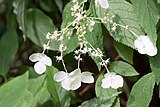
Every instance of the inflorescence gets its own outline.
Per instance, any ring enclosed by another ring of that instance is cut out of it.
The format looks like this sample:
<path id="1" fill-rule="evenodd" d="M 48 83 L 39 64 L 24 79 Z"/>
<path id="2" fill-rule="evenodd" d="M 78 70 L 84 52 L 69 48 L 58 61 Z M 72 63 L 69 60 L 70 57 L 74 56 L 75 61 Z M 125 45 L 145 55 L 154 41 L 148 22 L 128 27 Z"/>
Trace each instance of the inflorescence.
<path id="1" fill-rule="evenodd" d="M 137 51 L 142 54 L 146 54 L 150 56 L 153 56 L 157 54 L 157 48 L 155 47 L 147 36 L 140 36 L 136 35 L 133 31 L 131 31 L 127 25 L 125 26 L 117 23 L 112 20 L 114 16 L 110 16 L 108 13 L 101 18 L 97 17 L 93 17 L 87 16 L 87 12 L 84 8 L 85 4 L 88 0 L 82 0 L 84 1 L 80 2 L 77 0 L 73 0 L 72 2 L 73 6 L 71 8 L 71 14 L 74 18 L 73 22 L 68 23 L 68 25 L 60 31 L 56 30 L 52 33 L 48 32 L 46 35 L 46 39 L 49 41 L 47 43 L 43 45 L 43 52 L 41 53 L 36 53 L 32 54 L 29 58 L 32 62 L 37 62 L 34 66 L 35 71 L 39 74 L 40 74 L 44 73 L 46 69 L 46 65 L 51 67 L 52 63 L 52 62 L 50 58 L 46 55 L 43 53 L 47 50 L 50 49 L 50 43 L 55 41 L 59 43 L 59 50 L 60 54 L 59 56 L 55 56 L 57 61 L 58 61 L 62 62 L 64 69 L 64 71 L 60 71 L 58 72 L 53 76 L 55 81 L 60 82 L 61 82 L 62 87 L 67 90 L 74 90 L 78 89 L 81 85 L 81 82 L 86 83 L 94 83 L 94 79 L 91 72 L 81 72 L 80 66 L 80 62 L 83 60 L 81 56 L 84 54 L 88 53 L 90 56 L 98 58 L 102 61 L 98 63 L 100 64 L 100 65 L 105 67 L 107 72 L 104 76 L 104 79 L 102 79 L 102 84 L 100 85 L 104 88 L 108 88 L 111 87 L 116 89 L 123 86 L 123 78 L 119 75 L 113 72 L 109 72 L 107 65 L 109 62 L 109 58 L 106 60 L 103 59 L 103 52 L 99 48 L 95 48 L 92 44 L 88 42 L 85 36 L 87 32 L 85 31 L 87 30 L 91 32 L 92 32 L 96 23 L 108 23 L 112 25 L 112 29 L 113 33 L 117 28 L 117 27 L 121 27 L 127 30 L 133 34 L 137 39 L 135 41 L 135 48 L 139 50 Z M 65 35 L 69 40 L 73 34 L 73 30 L 75 30 L 78 38 L 79 48 L 74 51 L 74 57 L 78 62 L 77 69 L 69 73 L 68 72 L 63 59 L 63 54 L 67 49 L 67 45 L 66 47 L 64 43 L 64 39 Z M 95 6 L 103 9 L 107 9 L 109 8 L 109 4 L 107 0 L 95 0 Z"/>

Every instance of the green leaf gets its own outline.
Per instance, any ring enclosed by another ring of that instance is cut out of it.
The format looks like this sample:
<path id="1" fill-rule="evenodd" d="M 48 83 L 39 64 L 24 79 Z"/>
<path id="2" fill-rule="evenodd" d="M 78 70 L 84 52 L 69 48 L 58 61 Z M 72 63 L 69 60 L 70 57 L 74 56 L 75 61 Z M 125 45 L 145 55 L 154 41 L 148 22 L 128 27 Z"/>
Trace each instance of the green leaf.
<path id="1" fill-rule="evenodd" d="M 133 5 L 133 9 L 136 16 L 139 22 L 142 26 L 149 37 L 154 44 L 155 46 L 156 44 L 157 37 L 156 30 L 156 25 L 159 19 L 159 12 L 158 8 L 157 8 L 155 3 L 154 0 L 132 0 Z"/>
<path id="2" fill-rule="evenodd" d="M 114 61 L 114 63 L 113 61 L 109 67 L 109 70 L 113 72 L 115 72 L 121 75 L 126 76 L 136 76 L 140 74 L 137 72 L 136 71 L 131 65 L 125 62 L 121 61 Z"/>
<path id="3" fill-rule="evenodd" d="M 15 15 L 16 13 L 18 24 L 19 22 L 19 29 L 22 30 L 22 31 L 24 35 L 25 36 L 23 36 L 25 40 L 26 38 L 26 9 L 27 1 L 25 0 L 14 0 L 13 4 L 14 10 Z"/>
<path id="4" fill-rule="evenodd" d="M 150 63 L 151 69 L 153 73 L 155 76 L 155 80 L 158 85 L 160 82 L 160 65 L 159 67 L 160 63 L 160 52 L 158 52 L 156 56 L 154 57 L 150 57 L 149 60 L 150 58 Z M 158 37 L 157 43 L 157 47 L 159 51 L 160 50 L 160 44 L 159 46 L 160 42 L 160 37 Z M 159 35 L 160 35 L 160 33 L 158 34 Z"/>
<path id="5" fill-rule="evenodd" d="M 74 18 L 71 14 L 71 8 L 73 4 L 71 3 L 73 2 L 69 2 L 64 8 L 62 15 L 62 19 L 63 21 L 61 25 L 61 29 L 65 28 L 66 27 L 70 24 L 71 24 L 71 23 L 74 19 Z M 60 0 L 58 0 L 58 1 L 59 1 Z"/>
<path id="6" fill-rule="evenodd" d="M 120 103 L 119 98 L 118 96 L 115 100 L 115 101 L 112 106 L 113 107 L 120 107 Z"/>
<path id="7" fill-rule="evenodd" d="M 0 87 L 0 96 L 1 100 L 0 103 L 0 107 L 14 107 L 25 93 L 26 88 L 27 90 L 28 76 L 28 72 L 23 75 L 18 77 L 17 77 L 14 79 L 5 84 Z"/>
<path id="8" fill-rule="evenodd" d="M 63 6 L 63 1 L 61 0 L 55 0 L 55 2 L 60 12 L 62 12 Z"/>
<path id="9" fill-rule="evenodd" d="M 133 49 L 130 48 L 118 42 L 115 42 L 115 47 L 117 51 L 121 58 L 130 63 L 133 64 Z"/>
<path id="10" fill-rule="evenodd" d="M 1 59 L 0 68 L 0 75 L 5 76 L 3 75 L 7 74 L 8 71 L 10 67 L 10 65 L 12 62 L 14 58 L 17 51 L 18 45 L 18 38 L 16 33 L 15 30 L 9 30 L 11 31 L 7 31 L 3 36 L 0 41 L 0 61 Z"/>
<path id="11" fill-rule="evenodd" d="M 79 107 L 111 107 L 114 101 L 115 97 L 111 97 L 111 98 L 106 97 L 102 96 L 104 97 L 97 97 L 88 101 L 83 102 Z"/>
<path id="12" fill-rule="evenodd" d="M 62 20 L 61 29 L 61 30 L 66 27 L 68 26 L 73 22 L 74 18 L 75 17 L 71 16 L 71 8 L 73 4 L 71 3 L 73 2 L 69 2 L 65 7 L 63 11 L 62 18 L 63 22 Z M 75 33 L 74 31 L 71 32 L 73 33 L 70 39 L 64 35 L 64 45 L 67 46 L 67 49 L 64 53 L 64 55 L 69 53 L 73 51 L 78 45 L 78 37 Z M 60 0 L 56 0 L 58 1 Z"/>
<path id="13" fill-rule="evenodd" d="M 144 76 L 135 83 L 131 91 L 131 93 L 129 97 L 128 104 L 127 102 L 127 107 L 148 107 L 150 102 L 152 98 L 154 85 L 155 85 L 154 75 L 151 73 L 148 74 Z"/>
<path id="14" fill-rule="evenodd" d="M 31 9 L 27 11 L 27 37 L 30 39 L 36 44 L 40 46 L 43 46 L 43 44 L 47 43 L 47 40 L 45 35 L 49 32 L 50 32 L 54 31 L 55 27 L 52 22 L 52 20 L 41 11 L 37 9 Z M 57 42 L 53 41 L 50 44 L 51 50 L 58 50 L 58 46 Z"/>
<path id="15" fill-rule="evenodd" d="M 70 97 L 69 92 L 63 89 L 60 84 L 53 80 L 53 75 L 57 72 L 59 71 L 55 68 L 53 67 L 48 67 L 46 72 L 47 84 L 48 90 L 50 93 L 52 98 L 53 106 L 56 107 L 69 107 L 70 105 L 71 98 Z"/>
<path id="16" fill-rule="evenodd" d="M 46 102 L 50 97 L 50 93 L 48 91 L 47 86 L 47 82 L 45 80 L 45 75 L 43 75 L 39 77 L 34 79 L 30 79 L 29 82 L 28 90 L 32 93 L 34 98 L 34 102 L 33 105 L 38 104 L 40 105 Z"/>
<path id="17" fill-rule="evenodd" d="M 35 107 L 35 105 L 31 104 L 35 101 L 34 100 L 32 93 L 30 91 L 26 90 L 25 93 L 19 101 L 14 107 Z"/>
<path id="18" fill-rule="evenodd" d="M 73 34 L 69 40 L 68 37 L 64 36 L 64 45 L 67 46 L 67 50 L 62 54 L 65 55 L 73 51 L 78 45 L 78 36 L 75 34 Z"/>
<path id="19" fill-rule="evenodd" d="M 141 28 L 141 27 L 138 22 L 138 21 L 135 17 L 134 13 L 133 12 L 132 5 L 126 1 L 124 0 L 111 0 L 110 2 L 109 0 L 109 5 L 110 5 L 108 14 L 111 16 L 116 16 L 113 18 L 113 22 L 115 22 L 119 24 L 124 26 L 128 26 L 128 30 L 124 28 L 118 26 L 115 31 L 111 31 L 113 30 L 111 28 L 114 26 L 108 22 L 105 24 L 104 24 L 105 26 L 109 31 L 112 37 L 117 41 L 128 46 L 133 47 L 131 48 L 135 49 L 134 42 L 135 41 L 137 37 L 132 33 L 129 31 L 130 29 L 133 32 L 138 36 L 143 35 L 144 33 Z"/>

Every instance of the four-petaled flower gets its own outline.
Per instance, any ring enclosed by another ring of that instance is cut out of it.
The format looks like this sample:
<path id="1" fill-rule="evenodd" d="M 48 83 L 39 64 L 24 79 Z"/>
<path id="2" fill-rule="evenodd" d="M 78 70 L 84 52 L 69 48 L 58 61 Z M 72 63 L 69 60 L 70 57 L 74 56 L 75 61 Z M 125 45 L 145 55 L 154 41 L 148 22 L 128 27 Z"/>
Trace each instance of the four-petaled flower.
<path id="1" fill-rule="evenodd" d="M 46 55 L 42 53 L 33 53 L 29 58 L 32 62 L 36 62 L 34 66 L 34 70 L 39 74 L 41 74 L 45 72 L 46 70 L 46 65 L 51 66 L 52 64 L 52 60 Z"/>
<path id="2" fill-rule="evenodd" d="M 99 5 L 103 8 L 106 9 L 109 7 L 108 0 L 95 0 L 95 4 L 97 8 Z"/>
<path id="3" fill-rule="evenodd" d="M 104 79 L 102 79 L 102 84 L 100 85 L 104 88 L 111 88 L 109 87 L 116 89 L 123 86 L 123 79 L 120 75 L 116 75 L 116 73 L 112 72 L 108 73 L 107 72 L 104 76 Z"/>
<path id="4" fill-rule="evenodd" d="M 143 36 L 140 36 L 135 40 L 134 44 L 136 48 L 137 48 L 139 53 L 142 54 L 146 54 L 150 56 L 155 56 L 157 53 L 157 49 L 152 43 L 148 36 L 147 36 L 141 35 Z"/>
<path id="5" fill-rule="evenodd" d="M 92 73 L 88 72 L 82 72 L 82 74 L 80 69 L 76 69 L 70 73 L 67 73 L 63 71 L 57 72 L 54 76 L 54 80 L 58 82 L 61 82 L 61 85 L 64 89 L 69 90 L 74 90 L 78 89 L 81 85 L 81 82 L 86 83 L 93 83 L 94 81 L 94 77 L 93 79 Z"/>

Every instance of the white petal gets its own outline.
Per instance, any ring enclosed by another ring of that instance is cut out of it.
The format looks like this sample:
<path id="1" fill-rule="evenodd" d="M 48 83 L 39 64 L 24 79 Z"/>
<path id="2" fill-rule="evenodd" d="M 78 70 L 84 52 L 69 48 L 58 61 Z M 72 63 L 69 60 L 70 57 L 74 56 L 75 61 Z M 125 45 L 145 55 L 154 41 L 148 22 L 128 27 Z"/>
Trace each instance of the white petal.
<path id="1" fill-rule="evenodd" d="M 61 83 L 61 85 L 64 89 L 69 90 L 70 90 L 70 83 L 71 83 L 69 79 L 70 78 L 65 78 Z"/>
<path id="2" fill-rule="evenodd" d="M 76 69 L 70 73 L 69 72 L 69 77 L 73 79 L 78 78 L 76 77 L 81 76 L 81 71 L 78 67 L 78 69 Z"/>
<path id="3" fill-rule="evenodd" d="M 71 83 L 70 86 L 71 90 L 75 90 L 79 88 L 81 85 L 81 77 L 79 77 L 75 78 Z"/>
<path id="4" fill-rule="evenodd" d="M 103 76 L 106 78 L 110 78 L 115 75 L 117 74 L 113 72 L 108 72 L 110 73 L 107 73 Z"/>
<path id="5" fill-rule="evenodd" d="M 139 53 L 142 54 L 146 54 L 150 56 L 155 56 L 157 53 L 157 49 L 153 44 L 149 38 L 150 37 L 142 35 L 140 36 L 135 40 L 134 44 L 136 48 L 137 48 Z"/>
<path id="6" fill-rule="evenodd" d="M 102 79 L 102 84 L 100 85 L 104 88 L 109 88 L 111 85 L 111 78 L 109 77 L 110 78 L 106 78 Z"/>
<path id="7" fill-rule="evenodd" d="M 66 78 L 67 78 L 67 73 L 63 71 L 59 71 L 61 72 L 56 72 L 58 73 L 54 74 L 54 80 L 58 82 L 60 82 Z"/>
<path id="8" fill-rule="evenodd" d="M 33 53 L 29 58 L 29 60 L 33 61 L 31 62 L 36 62 L 40 60 L 40 54 L 42 53 Z"/>
<path id="9" fill-rule="evenodd" d="M 111 87 L 115 89 L 120 88 L 118 87 L 123 87 L 123 78 L 119 75 L 114 76 L 111 80 Z"/>
<path id="10" fill-rule="evenodd" d="M 81 79 L 83 83 L 93 83 L 94 81 L 94 77 L 93 79 L 92 73 L 88 72 L 83 72 L 81 75 Z"/>
<path id="11" fill-rule="evenodd" d="M 51 61 L 50 57 L 46 56 L 48 55 L 42 54 L 41 58 L 42 56 L 41 60 L 43 63 L 49 66 L 53 65 L 52 64 L 52 59 Z"/>
<path id="12" fill-rule="evenodd" d="M 150 56 L 155 56 L 157 53 L 157 48 L 155 47 L 151 47 L 149 51 L 146 51 L 146 54 Z"/>
<path id="13" fill-rule="evenodd" d="M 143 41 L 144 36 L 141 36 L 137 38 L 134 42 L 134 44 L 140 54 L 146 54 L 145 45 L 145 43 Z"/>
<path id="14" fill-rule="evenodd" d="M 99 0 L 99 5 L 103 8 L 107 9 L 109 7 L 108 0 Z"/>
<path id="15" fill-rule="evenodd" d="M 45 72 L 46 71 L 46 67 L 45 64 L 41 63 L 42 62 L 37 62 L 34 66 L 34 70 L 39 74 L 41 74 Z"/>

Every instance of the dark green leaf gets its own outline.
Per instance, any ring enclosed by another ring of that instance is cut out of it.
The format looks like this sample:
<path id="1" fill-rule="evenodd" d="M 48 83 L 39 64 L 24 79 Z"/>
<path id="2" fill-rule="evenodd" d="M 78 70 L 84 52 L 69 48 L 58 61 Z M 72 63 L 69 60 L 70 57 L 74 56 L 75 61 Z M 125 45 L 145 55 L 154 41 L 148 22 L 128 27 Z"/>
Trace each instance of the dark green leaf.
<path id="1" fill-rule="evenodd" d="M 154 85 L 155 83 L 154 75 L 151 73 L 148 74 L 144 76 L 135 83 L 131 91 L 131 93 L 129 97 L 128 104 L 127 102 L 127 107 L 148 107 L 150 102 L 152 98 Z"/>
<path id="2" fill-rule="evenodd" d="M 23 36 L 25 40 L 26 38 L 26 9 L 27 1 L 25 0 L 14 0 L 13 4 L 14 8 L 14 13 L 15 13 L 17 17 L 17 22 L 18 20 L 20 30 L 22 30 L 22 31 L 24 35 L 25 36 Z"/>
<path id="3" fill-rule="evenodd" d="M 1 59 L 0 68 L 0 75 L 5 76 L 3 75 L 7 74 L 8 71 L 10 67 L 10 65 L 12 62 L 14 58 L 17 51 L 18 45 L 18 38 L 16 32 L 13 30 L 9 30 L 11 31 L 7 31 L 3 36 L 0 41 L 0 61 Z"/>
<path id="4" fill-rule="evenodd" d="M 118 42 L 115 42 L 115 47 L 117 51 L 120 56 L 121 57 L 123 57 L 121 58 L 128 62 L 132 64 L 133 64 L 133 49 L 130 48 Z"/>
<path id="5" fill-rule="evenodd" d="M 47 43 L 47 40 L 45 35 L 49 32 L 53 32 L 55 30 L 55 26 L 53 25 L 52 20 L 41 11 L 37 9 L 30 9 L 29 11 L 28 9 L 27 16 L 27 37 L 30 39 L 36 44 L 40 46 L 43 46 L 43 44 Z M 51 49 L 54 50 L 58 50 L 58 46 L 57 42 L 53 41 L 52 41 L 50 45 Z"/>
<path id="6" fill-rule="evenodd" d="M 131 65 L 125 62 L 121 61 L 114 61 L 114 63 L 113 61 L 109 67 L 110 71 L 112 71 L 124 76 L 135 76 L 140 74 L 137 72 L 136 71 Z"/>
<path id="7" fill-rule="evenodd" d="M 14 79 L 5 84 L 0 87 L 0 96 L 1 100 L 0 103 L 0 107 L 14 107 L 22 97 L 25 93 L 26 88 L 27 90 L 28 76 L 28 72 L 23 75 L 18 77 L 17 77 Z"/>
<path id="8" fill-rule="evenodd" d="M 57 72 L 59 71 L 55 68 L 53 67 L 48 67 L 46 72 L 47 84 L 48 90 L 50 93 L 52 98 L 53 106 L 56 107 L 69 107 L 70 105 L 70 101 L 71 101 L 70 97 L 69 92 L 63 89 L 60 84 L 54 81 L 53 79 L 53 75 Z"/>
<path id="9" fill-rule="evenodd" d="M 55 0 L 55 2 L 60 12 L 62 12 L 63 6 L 63 1 L 61 0 Z"/>
<path id="10" fill-rule="evenodd" d="M 158 52 L 156 56 L 154 57 L 150 57 L 150 61 L 151 69 L 153 73 L 155 76 L 155 80 L 158 85 L 160 81 L 160 65 L 159 67 L 160 63 L 160 52 Z M 160 42 L 160 38 L 158 36 L 157 45 L 158 43 L 157 47 L 159 51 L 160 50 L 160 44 L 159 46 Z M 159 36 L 160 34 L 160 33 L 158 34 Z"/>
<path id="11" fill-rule="evenodd" d="M 62 18 L 63 22 L 62 20 L 61 29 L 61 30 L 71 24 L 74 19 L 73 15 L 72 17 L 71 14 L 71 8 L 73 4 L 71 3 L 73 2 L 69 2 L 65 7 L 63 11 Z M 64 43 L 66 47 L 67 45 L 67 49 L 64 54 L 64 55 L 69 53 L 73 51 L 78 45 L 78 37 L 74 32 L 74 31 L 71 32 L 73 33 L 70 39 L 64 35 Z M 58 1 L 60 0 L 56 0 Z"/>
<path id="12" fill-rule="evenodd" d="M 159 15 L 158 17 L 159 13 L 158 8 L 157 8 L 155 3 L 154 0 L 132 0 L 133 5 L 133 9 L 136 16 L 138 20 L 144 29 L 147 34 L 150 38 L 151 40 L 154 44 L 155 46 L 156 44 L 157 37 L 156 30 L 156 25 L 159 19 Z"/>
<path id="13" fill-rule="evenodd" d="M 62 16 L 62 19 L 63 21 L 61 25 L 61 29 L 65 28 L 66 27 L 70 24 L 71 24 L 71 23 L 74 19 L 74 18 L 71 14 L 71 8 L 73 4 L 71 3 L 73 2 L 69 2 L 64 8 Z"/>

